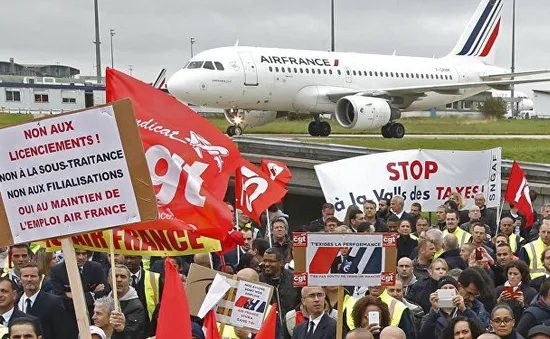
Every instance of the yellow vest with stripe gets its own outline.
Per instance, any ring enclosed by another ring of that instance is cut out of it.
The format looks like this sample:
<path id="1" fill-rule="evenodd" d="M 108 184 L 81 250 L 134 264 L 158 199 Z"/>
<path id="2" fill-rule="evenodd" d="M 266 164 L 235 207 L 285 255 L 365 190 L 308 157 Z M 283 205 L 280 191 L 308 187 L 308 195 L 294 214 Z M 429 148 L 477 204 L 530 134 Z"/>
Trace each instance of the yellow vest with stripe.
<path id="1" fill-rule="evenodd" d="M 238 339 L 240 338 L 236 335 L 234 326 L 226 324 L 223 324 L 223 331 L 221 331 L 222 325 L 221 323 L 217 323 L 218 331 L 222 333 L 219 334 L 221 335 L 221 339 Z M 272 305 L 268 305 L 267 309 L 264 315 L 264 320 L 267 315 L 268 315 Z"/>
<path id="2" fill-rule="evenodd" d="M 379 297 L 380 300 L 388 306 L 390 313 L 391 320 L 390 322 L 390 326 L 399 326 L 403 313 L 407 308 L 405 304 L 392 297 L 385 290 Z M 348 327 L 352 330 L 355 328 L 353 320 L 352 311 L 357 299 L 350 297 L 347 303 L 344 300 L 344 309 L 348 308 L 346 316 L 346 320 Z"/>
<path id="3" fill-rule="evenodd" d="M 463 230 L 459 227 L 457 227 L 453 233 L 449 232 L 447 228 L 443 233 L 443 237 L 449 234 L 454 234 L 457 238 L 459 242 L 459 247 L 462 247 L 464 244 L 469 242 L 471 238 L 471 234 Z"/>
<path id="4" fill-rule="evenodd" d="M 150 259 L 148 258 L 142 258 L 142 261 L 143 267 L 145 271 L 149 271 L 150 269 Z"/>
<path id="5" fill-rule="evenodd" d="M 445 252 L 443 251 L 445 250 L 441 249 L 437 251 L 436 251 L 434 255 L 434 259 L 436 259 Z"/>
<path id="6" fill-rule="evenodd" d="M 509 244 L 511 248 L 512 252 L 512 253 L 516 253 L 518 249 L 517 246 L 520 242 L 524 241 L 524 238 L 521 237 L 513 233 L 509 236 Z"/>
<path id="7" fill-rule="evenodd" d="M 146 299 L 146 303 L 149 319 L 151 319 L 156 306 L 159 302 L 159 282 L 160 274 L 148 271 L 144 271 L 144 287 Z"/>
<path id="8" fill-rule="evenodd" d="M 538 239 L 527 244 L 521 248 L 525 248 L 527 254 L 529 259 L 529 263 L 530 273 L 531 279 L 544 275 L 546 271 L 543 264 L 540 259 L 543 251 L 547 247 L 542 241 L 540 237 Z"/>

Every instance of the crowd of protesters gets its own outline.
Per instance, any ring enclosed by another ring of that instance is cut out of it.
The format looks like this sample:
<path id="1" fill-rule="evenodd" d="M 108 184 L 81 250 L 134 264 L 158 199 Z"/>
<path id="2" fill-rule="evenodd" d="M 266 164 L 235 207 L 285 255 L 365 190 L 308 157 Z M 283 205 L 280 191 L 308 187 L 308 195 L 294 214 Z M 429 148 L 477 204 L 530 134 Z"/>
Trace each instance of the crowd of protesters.
<path id="1" fill-rule="evenodd" d="M 363 286 L 345 287 L 341 330 L 346 338 L 473 338 L 550 338 L 550 270 L 550 205 L 544 205 L 539 213 L 535 213 L 535 223 L 529 228 L 523 215 L 513 206 L 499 217 L 496 211 L 486 208 L 483 194 L 476 195 L 474 206 L 464 211 L 462 197 L 454 192 L 447 202 L 437 209 L 435 222 L 431 223 L 418 203 L 412 204 L 410 211 L 404 211 L 404 198 L 397 196 L 379 201 L 366 201 L 362 208 L 352 206 L 346 212 L 344 220 L 336 219 L 334 205 L 323 204 L 320 217 L 307 225 L 293 227 L 292 231 L 355 233 L 393 232 L 398 234 L 397 243 L 396 282 L 394 286 Z M 324 286 L 293 287 L 293 254 L 289 216 L 276 205 L 272 205 L 257 224 L 240 211 L 236 213 L 235 227 L 243 234 L 244 244 L 221 257 L 212 252 L 172 258 L 185 282 L 191 263 L 237 275 L 241 279 L 263 282 L 275 287 L 271 303 L 277 305 L 277 338 L 325 339 L 336 338 L 338 311 L 338 287 Z M 129 255 L 116 255 L 116 267 L 111 267 L 106 254 L 76 250 L 77 265 L 80 272 L 93 339 L 122 338 L 143 339 L 155 336 L 164 277 L 164 258 Z M 33 244 L 21 244 L 10 247 L 12 267 L 8 264 L 6 248 L 0 255 L 0 263 L 4 265 L 0 279 L 0 327 L 9 328 L 9 338 L 78 339 L 78 329 L 67 271 L 62 253 L 53 253 Z M 220 325 L 222 338 L 254 338 L 255 334 L 247 329 Z M 331 267 L 331 272 L 346 272 L 351 260 L 349 250 L 343 247 Z M 193 317 L 193 338 L 204 338 L 202 319 Z M 113 287 L 118 291 L 119 304 L 117 309 L 112 296 Z M 114 283 L 110 277 L 112 268 L 117 279 Z"/>

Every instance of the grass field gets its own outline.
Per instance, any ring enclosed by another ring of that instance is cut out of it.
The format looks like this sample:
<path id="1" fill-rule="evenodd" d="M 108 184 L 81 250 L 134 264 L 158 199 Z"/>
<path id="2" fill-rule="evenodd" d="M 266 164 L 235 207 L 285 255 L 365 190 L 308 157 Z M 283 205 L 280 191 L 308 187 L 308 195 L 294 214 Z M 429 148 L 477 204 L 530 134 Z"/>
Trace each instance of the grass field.
<path id="1" fill-rule="evenodd" d="M 550 140 L 544 139 L 457 139 L 418 138 L 403 139 L 347 138 L 314 138 L 310 142 L 317 142 L 358 146 L 373 148 L 393 150 L 416 149 L 466 150 L 483 150 L 498 147 L 502 147 L 502 155 L 503 159 L 507 159 L 527 162 L 546 163 L 550 163 Z"/>
<path id="2" fill-rule="evenodd" d="M 407 134 L 448 134 L 489 135 L 508 134 L 537 135 L 550 133 L 550 119 L 538 120 L 490 120 L 467 118 L 446 118 L 406 118 L 399 120 L 405 127 Z M 286 119 L 279 119 L 267 125 L 258 127 L 250 127 L 245 130 L 245 134 L 265 133 L 272 134 L 307 134 L 307 126 L 310 120 L 298 120 L 290 121 Z M 342 128 L 335 120 L 330 121 L 332 128 L 332 134 L 380 134 L 380 130 L 362 131 L 350 130 Z M 222 118 L 212 118 L 208 119 L 224 132 L 228 126 L 228 122 Z"/>
<path id="3" fill-rule="evenodd" d="M 24 122 L 25 121 L 30 120 L 34 117 L 30 114 L 14 114 L 0 113 L 0 126 L 3 126 L 20 122 Z"/>

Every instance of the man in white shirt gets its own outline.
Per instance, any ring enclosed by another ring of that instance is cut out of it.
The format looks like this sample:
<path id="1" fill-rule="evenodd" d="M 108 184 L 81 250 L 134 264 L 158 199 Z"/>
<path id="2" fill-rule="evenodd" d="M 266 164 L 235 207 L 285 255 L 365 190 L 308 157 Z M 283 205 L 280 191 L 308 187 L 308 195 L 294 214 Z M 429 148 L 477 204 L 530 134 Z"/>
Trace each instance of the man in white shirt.
<path id="1" fill-rule="evenodd" d="M 332 318 L 324 311 L 325 301 L 325 293 L 323 287 L 304 287 L 302 290 L 302 302 L 309 316 L 309 320 L 296 326 L 293 332 L 292 339 L 332 339 L 336 337 L 336 321 Z"/>
<path id="2" fill-rule="evenodd" d="M 5 277 L 0 277 L 0 326 L 8 327 L 12 324 L 15 319 L 20 318 L 27 317 L 31 319 L 34 323 L 37 329 L 38 334 L 42 335 L 40 320 L 33 316 L 24 313 L 15 308 L 15 302 L 17 295 L 17 287 L 15 283 L 11 280 Z"/>

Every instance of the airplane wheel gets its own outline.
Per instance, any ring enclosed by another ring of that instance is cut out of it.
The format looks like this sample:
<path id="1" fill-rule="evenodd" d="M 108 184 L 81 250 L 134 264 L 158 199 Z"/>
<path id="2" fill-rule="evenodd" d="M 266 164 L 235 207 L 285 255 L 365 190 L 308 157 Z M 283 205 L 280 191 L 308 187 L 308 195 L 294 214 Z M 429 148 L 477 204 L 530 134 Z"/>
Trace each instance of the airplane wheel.
<path id="1" fill-rule="evenodd" d="M 405 129 L 403 125 L 399 123 L 396 123 L 391 126 L 391 133 L 394 138 L 403 138 L 405 134 Z"/>
<path id="2" fill-rule="evenodd" d="M 311 136 L 319 136 L 321 128 L 320 127 L 320 122 L 316 121 L 313 121 L 309 123 L 308 127 L 308 131 Z"/>
<path id="3" fill-rule="evenodd" d="M 228 136 L 234 136 L 236 131 L 235 130 L 235 126 L 231 125 L 229 127 L 228 125 L 226 132 Z"/>
<path id="4" fill-rule="evenodd" d="M 385 124 L 381 129 L 381 133 L 384 138 L 392 138 L 391 125 L 389 124 Z"/>
<path id="5" fill-rule="evenodd" d="M 324 121 L 321 121 L 319 125 L 319 135 L 324 137 L 328 137 L 330 135 L 331 131 L 331 126 L 328 122 Z"/>
<path id="6" fill-rule="evenodd" d="M 238 135 L 239 136 L 243 134 L 243 131 L 241 127 L 239 126 L 233 126 L 234 128 L 233 133 L 234 131 L 234 135 Z"/>

